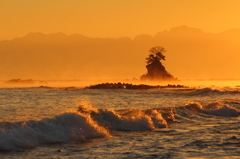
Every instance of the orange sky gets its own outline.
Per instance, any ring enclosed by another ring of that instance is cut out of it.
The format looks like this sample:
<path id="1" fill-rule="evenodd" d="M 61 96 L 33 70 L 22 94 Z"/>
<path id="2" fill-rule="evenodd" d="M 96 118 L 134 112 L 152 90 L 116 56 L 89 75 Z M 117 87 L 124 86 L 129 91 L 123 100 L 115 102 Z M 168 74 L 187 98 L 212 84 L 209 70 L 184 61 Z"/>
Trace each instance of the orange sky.
<path id="1" fill-rule="evenodd" d="M 166 54 L 167 59 L 164 64 L 169 72 L 180 79 L 211 79 L 240 78 L 239 72 L 240 68 L 239 62 L 240 48 L 239 44 L 240 38 L 240 33 L 239 29 L 229 30 L 233 28 L 240 28 L 240 0 L 0 0 L 0 79 L 4 79 L 21 78 L 26 79 L 30 78 L 37 79 L 68 79 L 107 78 L 124 79 L 139 78 L 142 74 L 146 73 L 145 60 L 149 49 L 155 45 L 161 45 L 168 50 Z M 87 36 L 65 36 L 76 33 Z M 2 41 L 5 40 L 11 40 L 17 37 L 24 37 L 10 41 Z M 45 33 L 30 34 L 30 32 L 40 32 Z M 132 39 L 124 38 L 116 39 L 119 37 L 129 37 Z M 117 38 L 115 39 L 103 39 L 105 38 Z M 89 41 L 93 42 L 85 46 Z M 94 38 L 99 36 L 99 40 Z M 39 40 L 42 44 L 37 44 Z"/>
<path id="2" fill-rule="evenodd" d="M 238 0 L 1 0 L 0 18 L 1 22 L 0 29 L 0 40 L 6 40 L 24 36 L 30 32 L 38 32 L 49 33 L 62 32 L 68 34 L 79 33 L 91 37 L 118 37 L 127 36 L 134 37 L 139 34 L 145 33 L 153 35 L 160 31 L 166 30 L 176 26 L 185 25 L 201 29 L 206 32 L 211 32 L 215 33 L 234 28 L 240 28 L 240 1 Z"/>

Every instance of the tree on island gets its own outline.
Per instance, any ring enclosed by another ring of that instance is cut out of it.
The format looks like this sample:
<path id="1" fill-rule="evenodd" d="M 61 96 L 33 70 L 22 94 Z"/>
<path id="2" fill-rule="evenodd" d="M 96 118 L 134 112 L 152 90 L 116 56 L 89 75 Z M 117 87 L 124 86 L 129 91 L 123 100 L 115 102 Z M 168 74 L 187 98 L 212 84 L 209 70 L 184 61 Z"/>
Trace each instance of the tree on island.
<path id="1" fill-rule="evenodd" d="M 165 60 L 165 55 L 162 53 L 166 52 L 165 48 L 164 48 L 160 46 L 155 46 L 157 47 L 152 47 L 149 51 L 150 53 L 148 57 L 146 59 L 146 63 L 149 64 L 154 63 L 152 62 L 159 60 L 157 61 L 164 60 Z"/>
<path id="2" fill-rule="evenodd" d="M 165 60 L 165 55 L 162 53 L 166 52 L 165 48 L 164 48 L 160 46 L 155 46 L 150 49 L 149 52 L 150 53 L 146 59 L 147 66 L 146 67 L 148 71 L 147 74 L 142 75 L 140 78 L 141 80 L 158 81 L 176 81 L 177 79 L 172 76 L 172 75 L 168 73 L 163 65 L 162 66 L 161 60 Z"/>

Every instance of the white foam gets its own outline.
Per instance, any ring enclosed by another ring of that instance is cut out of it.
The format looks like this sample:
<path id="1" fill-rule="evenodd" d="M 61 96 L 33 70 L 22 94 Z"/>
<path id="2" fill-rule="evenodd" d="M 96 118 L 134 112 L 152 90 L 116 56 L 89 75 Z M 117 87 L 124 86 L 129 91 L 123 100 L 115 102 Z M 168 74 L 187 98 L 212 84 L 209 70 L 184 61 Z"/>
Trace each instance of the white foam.
<path id="1" fill-rule="evenodd" d="M 205 114 L 206 113 L 212 115 L 220 116 L 225 117 L 235 117 L 240 115 L 240 110 L 231 106 L 227 104 L 219 103 L 221 102 L 215 102 L 217 103 L 212 103 L 204 107 Z"/>
<path id="2" fill-rule="evenodd" d="M 98 114 L 95 117 L 101 125 L 103 125 L 108 128 L 112 130 L 132 131 L 139 131 L 150 130 L 154 129 L 154 126 L 151 120 L 148 116 L 142 116 L 138 114 L 138 116 L 123 116 L 118 114 L 114 111 L 105 109 L 106 110 L 100 110 Z"/>
<path id="3" fill-rule="evenodd" d="M 138 131 L 151 130 L 157 128 L 163 128 L 168 126 L 166 125 L 168 125 L 166 121 L 162 116 L 161 112 L 158 111 L 153 109 L 147 110 L 146 111 L 142 110 L 127 110 L 127 111 L 123 113 L 117 112 L 113 110 L 107 109 L 102 109 L 98 110 L 94 109 L 92 110 L 91 108 L 87 109 L 85 107 L 79 106 L 79 111 L 83 113 L 90 113 L 93 119 L 95 120 L 101 125 L 111 130 L 133 131 Z"/>
<path id="4" fill-rule="evenodd" d="M 79 142 L 98 137 L 110 136 L 109 130 L 134 131 L 141 131 L 152 130 L 158 128 L 163 128 L 168 126 L 168 124 L 162 115 L 160 110 L 151 109 L 147 110 L 127 110 L 123 112 L 118 112 L 113 110 L 107 109 L 95 109 L 90 106 L 83 105 L 79 107 L 78 112 L 66 113 L 57 116 L 51 119 L 48 118 L 38 121 L 33 120 L 25 122 L 15 123 L 2 123 L 0 134 L 0 150 L 12 150 L 22 148 L 33 148 L 41 144 L 62 143 L 75 142 Z"/>
<path id="5" fill-rule="evenodd" d="M 213 103 L 206 105 L 205 106 L 198 103 L 191 103 L 185 106 L 184 107 L 198 113 L 203 113 L 211 115 L 226 117 L 235 117 L 240 115 L 240 110 L 227 104 L 224 104 L 220 102 L 217 102 Z"/>
<path id="6" fill-rule="evenodd" d="M 109 130 L 132 131 L 141 131 L 152 130 L 158 128 L 164 128 L 168 126 L 168 121 L 174 120 L 174 111 L 170 110 L 147 109 L 147 110 L 136 109 L 120 110 L 119 111 L 108 109 L 95 109 L 88 105 L 81 105 L 77 112 L 65 113 L 57 116 L 51 119 L 47 118 L 40 121 L 33 121 L 35 120 L 19 123 L 2 123 L 0 133 L 0 150 L 11 150 L 21 148 L 32 148 L 42 144 L 60 143 L 77 142 L 85 141 L 89 139 L 100 137 L 110 136 Z M 218 102 L 206 105 L 202 105 L 198 103 L 191 103 L 177 109 L 175 110 L 178 111 L 183 110 L 183 113 L 187 108 L 188 112 L 194 112 L 225 117 L 234 117 L 240 115 L 240 110 L 229 105 Z"/>
<path id="7" fill-rule="evenodd" d="M 0 150 L 11 150 L 19 148 L 30 148 L 35 147 L 40 144 L 61 143 L 74 141 L 73 142 L 83 141 L 92 138 L 107 136 L 109 135 L 108 130 L 103 127 L 99 126 L 95 121 L 93 121 L 89 115 L 78 113 L 66 113 L 55 117 L 55 118 L 51 119 L 44 119 L 40 121 L 29 121 L 18 126 L 14 128 L 1 130 L 0 133 Z"/>

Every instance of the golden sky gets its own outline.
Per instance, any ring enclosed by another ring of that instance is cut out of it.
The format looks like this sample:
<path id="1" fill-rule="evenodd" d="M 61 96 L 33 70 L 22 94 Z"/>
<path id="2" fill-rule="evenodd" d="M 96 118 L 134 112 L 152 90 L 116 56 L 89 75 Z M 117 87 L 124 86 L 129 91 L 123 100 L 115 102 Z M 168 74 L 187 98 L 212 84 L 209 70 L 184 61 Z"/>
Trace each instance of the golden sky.
<path id="1" fill-rule="evenodd" d="M 135 37 L 136 35 L 146 33 L 154 36 L 157 32 L 167 30 L 173 27 L 184 25 L 201 29 L 206 32 L 211 32 L 216 33 L 235 28 L 240 28 L 240 0 L 0 0 L 0 18 L 1 22 L 0 29 L 0 40 L 6 40 L 24 36 L 30 32 L 38 32 L 49 33 L 62 32 L 66 34 L 72 34 L 77 33 L 92 37 L 121 37 L 126 36 Z"/>
<path id="2" fill-rule="evenodd" d="M 148 50 L 155 45 L 160 45 L 166 48 L 166 62 L 163 63 L 172 75 L 180 79 L 213 79 L 240 78 L 239 72 L 240 68 L 239 62 L 240 48 L 239 44 L 240 38 L 240 30 L 235 28 L 240 28 L 240 0 L 0 0 L 0 79 L 11 79 L 15 78 L 30 79 L 92 79 L 97 78 L 108 79 L 112 78 L 117 79 L 125 79 L 138 78 L 147 71 L 145 67 L 145 59 L 148 54 Z M 78 33 L 87 36 L 65 36 Z M 17 37 L 23 37 L 23 38 L 12 40 Z M 129 38 L 118 38 L 120 37 L 131 37 Z M 114 39 L 104 39 L 106 38 L 116 38 Z M 28 34 L 34 32 L 36 34 Z"/>

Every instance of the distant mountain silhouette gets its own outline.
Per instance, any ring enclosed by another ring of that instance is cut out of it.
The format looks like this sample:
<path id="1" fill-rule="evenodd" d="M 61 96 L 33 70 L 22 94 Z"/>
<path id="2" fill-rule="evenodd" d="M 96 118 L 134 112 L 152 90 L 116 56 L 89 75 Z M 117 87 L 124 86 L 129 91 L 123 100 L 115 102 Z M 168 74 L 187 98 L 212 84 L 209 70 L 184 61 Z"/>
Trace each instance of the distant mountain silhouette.
<path id="1" fill-rule="evenodd" d="M 117 38 L 91 38 L 80 34 L 68 35 L 61 33 L 48 34 L 38 33 L 31 33 L 21 38 L 0 42 L 0 79 L 79 79 L 108 78 L 139 78 L 145 70 L 145 58 L 148 53 L 149 48 L 156 45 L 161 45 L 167 49 L 167 59 L 164 64 L 170 73 L 181 79 L 188 78 L 240 78 L 239 72 L 240 68 L 239 62 L 240 48 L 239 44 L 240 38 L 240 29 L 234 29 L 217 34 L 211 33 L 206 33 L 199 29 L 183 26 L 179 26 L 166 31 L 158 32 L 154 37 L 145 34 L 137 36 L 133 39 L 127 37 Z"/>

